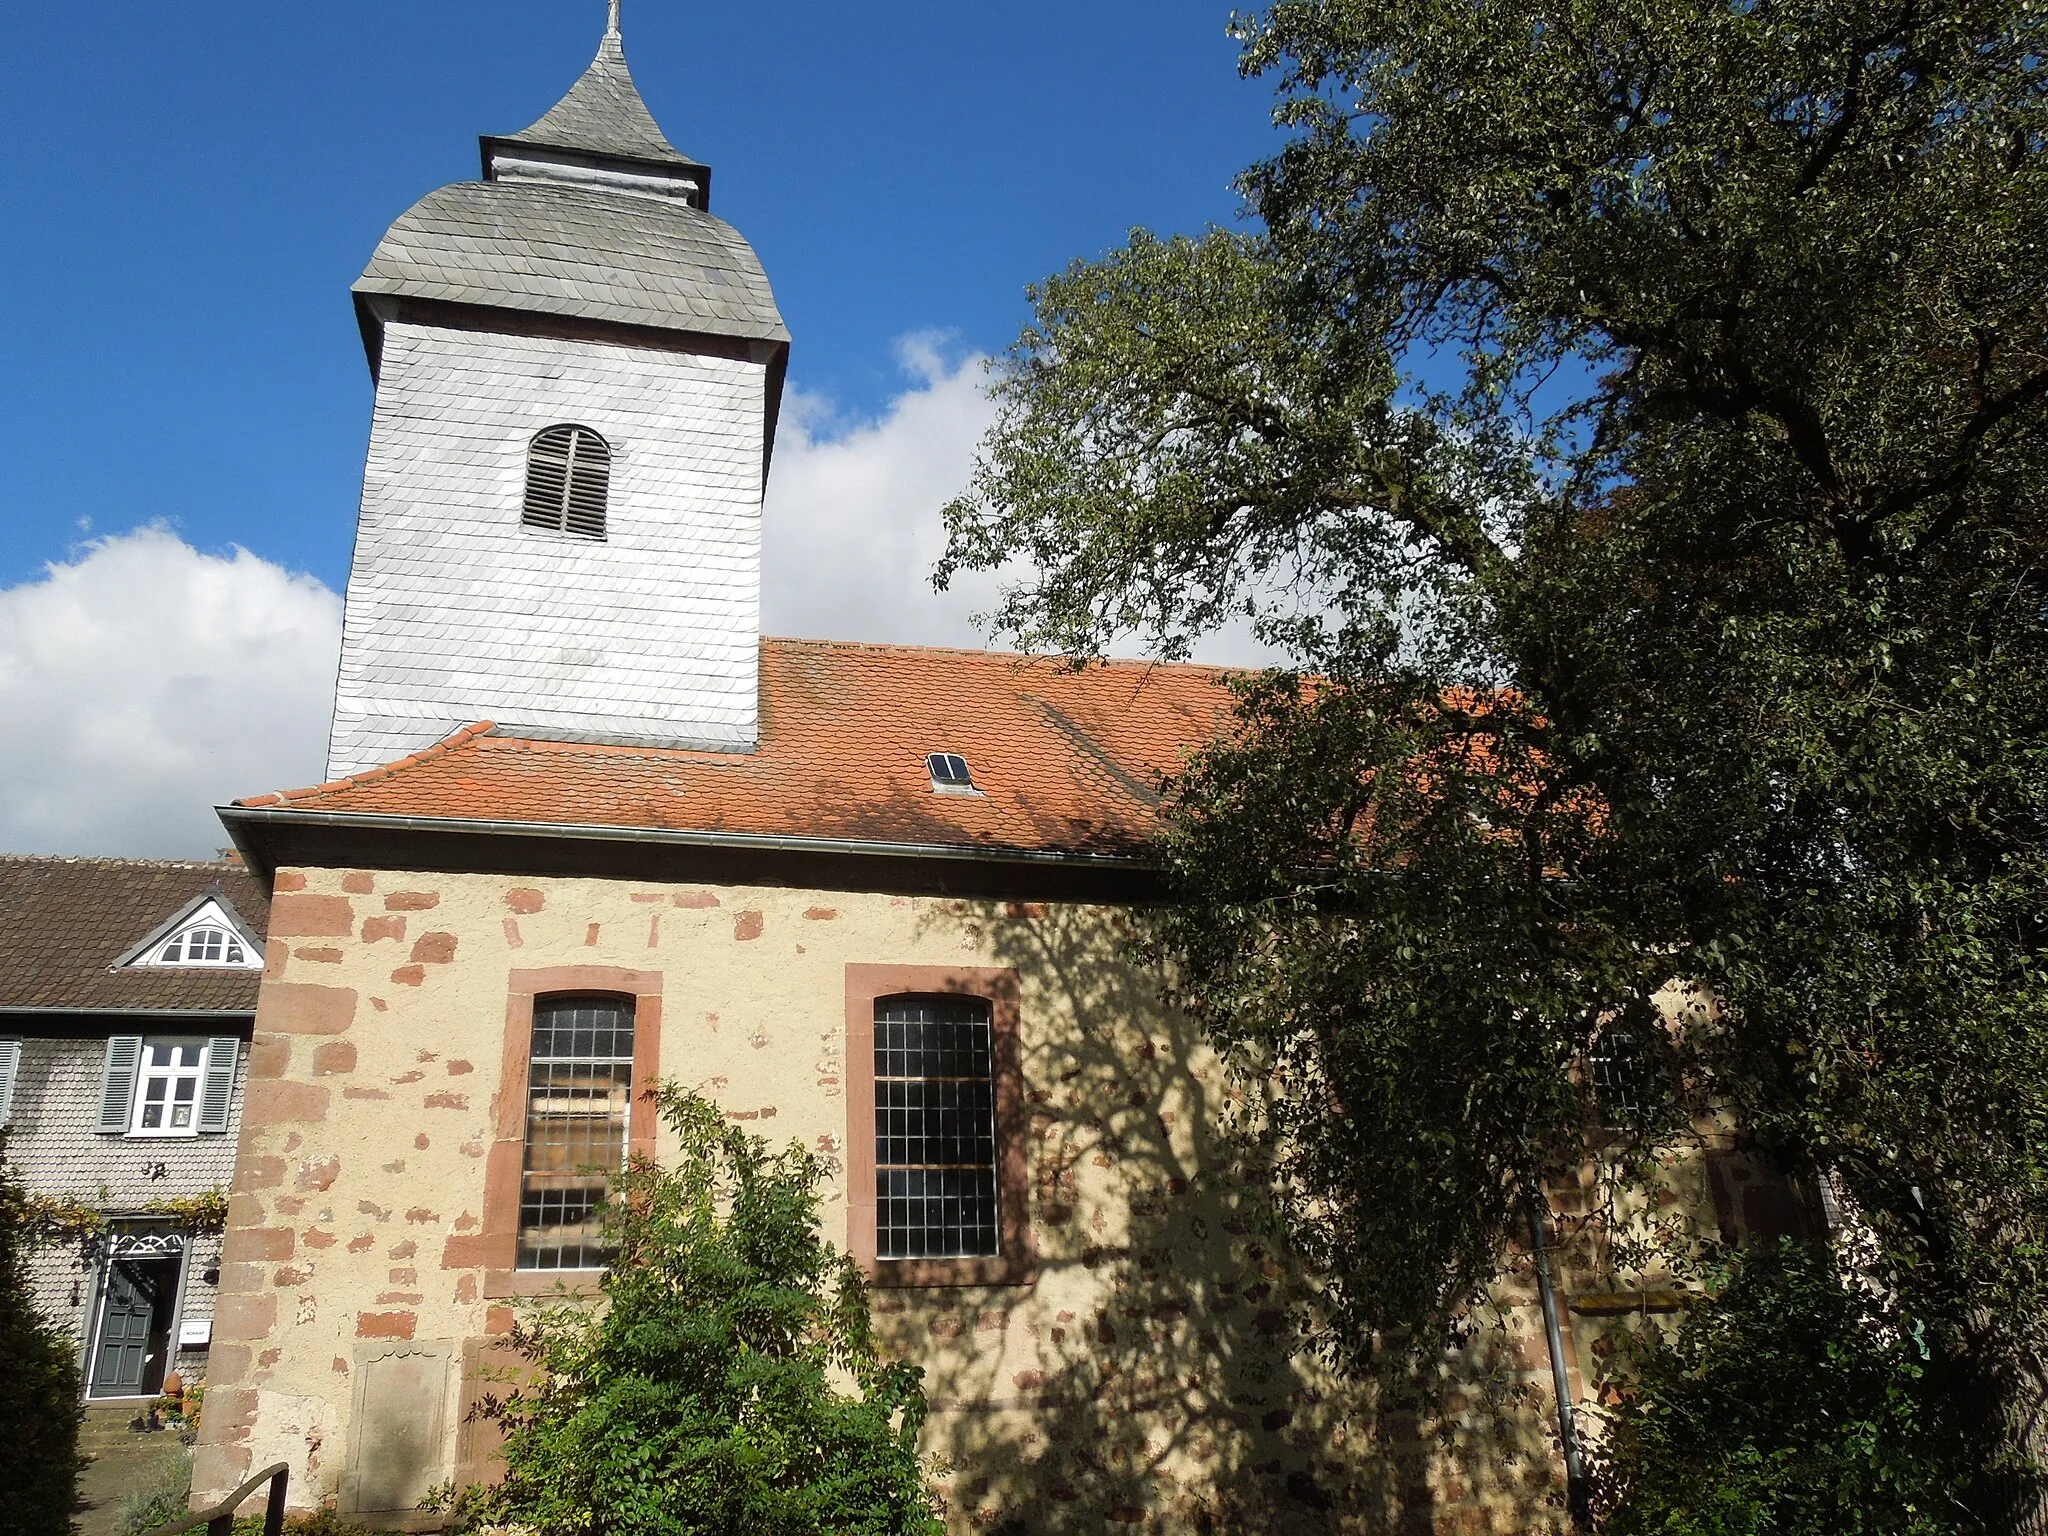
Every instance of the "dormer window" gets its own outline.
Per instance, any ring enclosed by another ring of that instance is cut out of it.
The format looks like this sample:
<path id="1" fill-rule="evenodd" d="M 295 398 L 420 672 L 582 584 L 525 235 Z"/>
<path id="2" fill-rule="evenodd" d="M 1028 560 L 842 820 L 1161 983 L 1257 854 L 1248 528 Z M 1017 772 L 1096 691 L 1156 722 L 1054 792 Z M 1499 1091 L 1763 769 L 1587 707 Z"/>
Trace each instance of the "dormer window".
<path id="1" fill-rule="evenodd" d="M 223 965 L 234 966 L 246 963 L 246 953 L 237 936 L 221 928 L 202 926 L 174 936 L 161 947 L 155 963 L 166 965 Z"/>
<path id="2" fill-rule="evenodd" d="M 219 895 L 207 894 L 196 899 L 115 963 L 115 967 L 228 969 L 257 970 L 264 964 L 260 942 Z"/>
<path id="3" fill-rule="evenodd" d="M 562 423 L 544 429 L 530 441 L 522 519 L 524 526 L 601 541 L 605 539 L 611 448 L 601 436 L 587 427 Z"/>

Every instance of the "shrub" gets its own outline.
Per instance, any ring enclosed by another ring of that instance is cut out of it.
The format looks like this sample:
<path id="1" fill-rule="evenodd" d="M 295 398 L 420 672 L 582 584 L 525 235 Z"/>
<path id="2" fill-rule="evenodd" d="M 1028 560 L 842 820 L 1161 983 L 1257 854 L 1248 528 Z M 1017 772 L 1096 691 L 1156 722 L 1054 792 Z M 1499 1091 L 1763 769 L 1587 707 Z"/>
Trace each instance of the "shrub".
<path id="1" fill-rule="evenodd" d="M 159 1526 L 179 1521 L 187 1516 L 191 1471 L 189 1454 L 166 1459 L 151 1469 L 153 1476 L 147 1484 L 132 1491 L 122 1505 L 116 1520 L 118 1536 L 138 1536 Z"/>
<path id="2" fill-rule="evenodd" d="M 6 1447 L 8 1468 L 0 1480 L 0 1530 L 15 1536 L 70 1536 L 78 1468 L 77 1439 L 80 1383 L 72 1339 L 35 1311 L 21 1238 L 31 1227 L 29 1202 L 6 1158 L 6 1134 L 0 1131 L 0 1446 Z"/>
<path id="3" fill-rule="evenodd" d="M 283 1523 L 284 1536 L 379 1536 L 371 1528 L 340 1515 L 330 1506 L 325 1505 L 313 1512 L 287 1515 Z M 238 1516 L 233 1523 L 234 1536 L 262 1536 L 264 1517 L 259 1514 Z M 260 1509 L 260 1500 L 251 1501 Z"/>
<path id="4" fill-rule="evenodd" d="M 531 1369 L 530 1383 L 484 1407 L 506 1432 L 503 1482 L 464 1496 L 465 1514 L 559 1536 L 935 1536 L 941 1530 L 915 1447 L 925 1410 L 918 1368 L 885 1361 L 872 1340 L 865 1288 L 855 1266 L 820 1240 L 817 1189 L 823 1166 L 796 1143 L 772 1154 L 763 1140 L 730 1126 L 716 1107 L 692 1092 L 660 1084 L 654 1091 L 662 1119 L 680 1140 L 680 1162 L 672 1169 L 638 1158 L 621 1179 L 607 1219 L 616 1254 L 596 1306 L 562 1303 L 533 1308 L 512 1335 Z"/>
<path id="5" fill-rule="evenodd" d="M 1611 1414 L 1600 1479 L 1606 1536 L 1878 1536 L 1951 1536 L 1980 1529 L 1965 1510 L 1974 1458 L 1930 1378 L 1931 1358 L 1913 1321 L 1890 1316 L 1873 1298 L 1848 1282 L 1825 1249 L 1789 1242 L 1736 1258 L 1718 1297 L 1694 1307 L 1671 1340 L 1645 1337 L 1637 1357 L 1640 1378 L 1631 1396 Z"/>

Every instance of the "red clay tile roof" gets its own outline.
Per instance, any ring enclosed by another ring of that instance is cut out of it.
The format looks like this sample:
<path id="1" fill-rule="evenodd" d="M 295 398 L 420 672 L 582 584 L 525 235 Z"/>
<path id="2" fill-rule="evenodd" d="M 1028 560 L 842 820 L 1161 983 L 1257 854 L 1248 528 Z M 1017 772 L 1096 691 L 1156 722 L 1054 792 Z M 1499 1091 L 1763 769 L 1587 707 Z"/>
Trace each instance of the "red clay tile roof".
<path id="1" fill-rule="evenodd" d="M 761 649 L 761 733 L 757 752 L 745 755 L 533 741 L 496 735 L 487 721 L 467 727 L 432 748 L 379 769 L 305 790 L 243 800 L 245 806 L 476 820 L 497 820 L 1106 854 L 1133 853 L 1152 831 L 1158 778 L 1225 727 L 1231 703 L 1224 670 L 1185 665 L 1111 661 L 1076 673 L 1057 661 L 989 652 L 764 638 Z M 923 760 L 934 751 L 964 755 L 981 797 L 935 793 Z"/>
<path id="2" fill-rule="evenodd" d="M 260 936 L 267 927 L 269 903 L 262 886 L 246 868 L 222 863 L 0 855 L 0 1006 L 50 1009 L 253 1010 L 261 972 L 138 968 L 110 971 L 110 966 L 200 895 L 216 885 L 233 909 Z"/>

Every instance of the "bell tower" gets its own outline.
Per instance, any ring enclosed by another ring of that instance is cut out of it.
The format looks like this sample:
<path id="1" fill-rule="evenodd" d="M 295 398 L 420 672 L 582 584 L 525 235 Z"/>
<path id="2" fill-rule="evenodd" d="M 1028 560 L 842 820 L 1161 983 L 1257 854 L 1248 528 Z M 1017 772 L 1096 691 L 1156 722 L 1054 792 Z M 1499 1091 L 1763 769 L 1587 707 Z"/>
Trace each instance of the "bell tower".
<path id="1" fill-rule="evenodd" d="M 352 291 L 376 387 L 329 752 L 329 776 L 359 772 L 428 746 L 459 726 L 485 718 L 518 735 L 750 752 L 757 738 L 761 504 L 790 341 L 763 269 L 747 241 L 710 211 L 711 168 L 676 151 L 653 120 L 628 71 L 614 0 L 610 22 L 591 65 L 556 105 L 523 132 L 481 141 L 481 178 L 432 191 L 391 225 Z"/>

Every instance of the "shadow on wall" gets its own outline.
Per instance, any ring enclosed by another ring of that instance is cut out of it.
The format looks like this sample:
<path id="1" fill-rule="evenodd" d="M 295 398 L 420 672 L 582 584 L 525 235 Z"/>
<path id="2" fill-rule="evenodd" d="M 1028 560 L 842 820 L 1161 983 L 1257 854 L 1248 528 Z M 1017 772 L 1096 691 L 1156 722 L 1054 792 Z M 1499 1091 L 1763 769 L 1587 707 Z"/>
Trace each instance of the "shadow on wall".
<path id="1" fill-rule="evenodd" d="M 1296 1347 L 1304 1281 L 1268 1231 L 1261 1186 L 1241 1175 L 1224 1122 L 1236 1096 L 1191 1023 L 1161 1007 L 1157 975 L 1131 959 L 1128 919 L 1085 908 L 963 903 L 935 923 L 962 924 L 1023 982 L 1033 1224 L 1039 1245 L 1036 1288 L 877 1291 L 877 1330 L 894 1348 L 924 1363 L 932 1413 L 925 1444 L 955 1470 L 947 1491 L 954 1528 L 1008 1535 L 1125 1529 L 1278 1533 L 1562 1530 L 1565 1524 L 1527 1332 L 1486 1331 L 1458 1362 L 1457 1420 L 1448 1431 L 1331 1374 Z"/>

